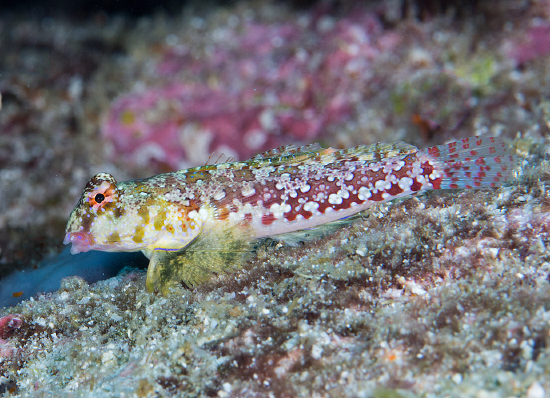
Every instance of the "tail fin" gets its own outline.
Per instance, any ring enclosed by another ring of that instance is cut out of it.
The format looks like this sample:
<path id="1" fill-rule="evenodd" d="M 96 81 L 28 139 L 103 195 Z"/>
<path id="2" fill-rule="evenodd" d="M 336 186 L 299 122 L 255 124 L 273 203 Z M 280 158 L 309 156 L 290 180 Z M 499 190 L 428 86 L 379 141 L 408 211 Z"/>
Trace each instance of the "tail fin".
<path id="1" fill-rule="evenodd" d="M 510 179 L 513 170 L 515 159 L 502 139 L 497 137 L 470 137 L 459 141 L 430 148 L 426 150 L 431 156 L 441 163 L 441 170 L 443 175 L 440 189 L 475 188 L 498 187 Z"/>

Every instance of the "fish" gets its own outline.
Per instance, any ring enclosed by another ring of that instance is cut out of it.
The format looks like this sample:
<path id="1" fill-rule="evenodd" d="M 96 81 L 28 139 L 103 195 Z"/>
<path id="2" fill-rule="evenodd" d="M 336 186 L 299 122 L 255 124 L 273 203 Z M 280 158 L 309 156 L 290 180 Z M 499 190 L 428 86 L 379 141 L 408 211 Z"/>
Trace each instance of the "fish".
<path id="1" fill-rule="evenodd" d="M 90 179 L 68 220 L 64 244 L 72 244 L 71 254 L 93 250 L 108 251 L 141 251 L 150 259 L 146 279 L 146 290 L 165 294 L 182 282 L 190 288 L 206 281 L 214 274 L 221 274 L 237 269 L 257 239 L 278 236 L 331 224 L 355 215 L 378 203 L 386 202 L 431 190 L 452 189 L 474 189 L 499 187 L 510 180 L 514 169 L 515 157 L 501 138 L 484 136 L 468 138 L 422 150 L 403 142 L 364 145 L 342 150 L 323 148 L 316 144 L 301 146 L 285 146 L 262 153 L 248 160 L 217 163 L 153 176 L 149 178 L 119 182 L 109 173 L 99 173 Z"/>

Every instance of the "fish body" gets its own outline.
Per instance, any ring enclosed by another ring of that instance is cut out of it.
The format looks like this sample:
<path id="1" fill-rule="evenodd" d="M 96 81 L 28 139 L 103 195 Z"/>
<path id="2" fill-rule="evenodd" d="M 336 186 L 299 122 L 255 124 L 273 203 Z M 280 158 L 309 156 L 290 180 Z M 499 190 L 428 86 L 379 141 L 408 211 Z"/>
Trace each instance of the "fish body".
<path id="1" fill-rule="evenodd" d="M 279 235 L 330 223 L 363 211 L 374 204 L 412 195 L 425 190 L 497 187 L 510 178 L 514 159 L 501 139 L 489 137 L 472 137 L 461 141 L 422 150 L 402 142 L 361 146 L 346 150 L 324 149 L 314 145 L 299 148 L 291 146 L 278 148 L 256 156 L 250 160 L 209 165 L 158 175 L 150 178 L 117 183 L 112 175 L 105 173 L 96 174 L 88 183 L 68 222 L 64 244 L 72 243 L 71 253 L 93 250 L 114 251 L 143 251 L 151 260 L 148 271 L 147 289 L 165 291 L 175 283 L 197 284 L 207 279 L 212 272 L 220 273 L 231 269 L 250 249 L 249 245 L 254 239 Z"/>

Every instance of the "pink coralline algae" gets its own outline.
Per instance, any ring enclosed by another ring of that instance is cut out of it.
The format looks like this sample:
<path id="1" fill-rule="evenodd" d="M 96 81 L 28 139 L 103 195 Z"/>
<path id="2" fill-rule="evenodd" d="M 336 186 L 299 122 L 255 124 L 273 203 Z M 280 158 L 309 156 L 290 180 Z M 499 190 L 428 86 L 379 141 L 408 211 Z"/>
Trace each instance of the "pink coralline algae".
<path id="1" fill-rule="evenodd" d="M 16 329 L 20 328 L 22 324 L 22 320 L 21 320 L 19 315 L 8 315 L 4 317 L 0 318 L 0 339 L 5 339 L 9 337 L 14 331 Z"/>
<path id="2" fill-rule="evenodd" d="M 539 57 L 550 54 L 550 25 L 539 25 L 531 28 L 520 42 L 514 43 L 509 51 L 509 54 L 520 66 Z"/>
<path id="3" fill-rule="evenodd" d="M 22 320 L 21 320 L 19 315 L 7 315 L 7 316 L 0 318 L 0 358 L 7 358 L 11 357 L 15 354 L 16 350 L 15 346 L 5 339 L 7 339 L 13 334 L 15 330 L 20 328 L 22 324 Z"/>
<path id="4" fill-rule="evenodd" d="M 246 20 L 240 29 L 224 27 L 215 45 L 203 52 L 184 45 L 165 46 L 152 76 L 158 84 L 119 97 L 113 104 L 101 131 L 114 147 L 114 155 L 136 164 L 146 165 L 157 164 L 178 168 L 204 163 L 212 153 L 223 154 L 238 159 L 248 158 L 257 153 L 283 144 L 309 142 L 320 136 L 328 126 L 345 122 L 361 98 L 348 95 L 366 84 L 370 62 L 383 52 L 399 43 L 400 39 L 391 33 L 384 33 L 377 19 L 365 13 L 335 21 L 327 17 L 305 22 L 294 21 L 284 24 L 262 24 Z"/>

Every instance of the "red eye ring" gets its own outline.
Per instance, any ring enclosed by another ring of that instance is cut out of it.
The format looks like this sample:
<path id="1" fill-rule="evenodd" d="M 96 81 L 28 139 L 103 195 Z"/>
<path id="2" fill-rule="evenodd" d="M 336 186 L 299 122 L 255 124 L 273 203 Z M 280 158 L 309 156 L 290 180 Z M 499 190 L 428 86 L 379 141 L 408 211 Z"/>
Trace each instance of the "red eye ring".
<path id="1" fill-rule="evenodd" d="M 113 200 L 112 195 L 112 191 L 108 189 L 104 190 L 97 190 L 89 194 L 88 199 L 89 206 L 94 209 L 97 210 L 101 209 Z"/>
<path id="2" fill-rule="evenodd" d="M 118 193 L 115 179 L 110 174 L 104 173 L 100 173 L 90 179 L 86 187 L 83 194 L 82 200 L 88 205 L 90 210 L 95 213 L 100 210 L 103 211 L 114 206 L 118 198 Z"/>

